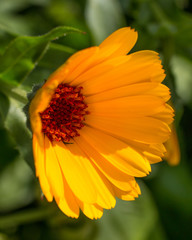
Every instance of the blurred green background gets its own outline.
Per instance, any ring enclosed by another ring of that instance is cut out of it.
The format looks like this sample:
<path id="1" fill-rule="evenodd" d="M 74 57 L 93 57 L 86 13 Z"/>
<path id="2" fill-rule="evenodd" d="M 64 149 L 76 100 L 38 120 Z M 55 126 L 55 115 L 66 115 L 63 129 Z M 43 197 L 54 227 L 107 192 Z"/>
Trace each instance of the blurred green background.
<path id="1" fill-rule="evenodd" d="M 35 0 L 0 0 L 0 240 L 99 240 L 141 240 L 192 239 L 192 124 L 192 1 L 187 0 Z M 31 148 L 31 135 L 25 124 L 26 119 L 22 109 L 26 102 L 26 93 L 30 91 L 34 84 L 42 82 L 74 52 L 87 47 L 98 44 L 111 33 L 117 29 L 126 26 L 130 26 L 138 31 L 139 39 L 133 51 L 149 49 L 159 52 L 167 75 L 165 82 L 172 90 L 172 101 L 176 111 L 175 124 L 180 145 L 181 154 L 180 165 L 172 167 L 166 161 L 154 165 L 150 176 L 138 181 L 143 194 L 134 202 L 125 202 L 118 200 L 115 208 L 109 211 L 105 210 L 103 217 L 99 220 L 90 220 L 82 215 L 76 220 L 67 217 L 59 211 L 54 203 L 49 204 L 42 198 L 38 182 L 33 173 L 34 169 Z M 34 37 L 48 33 L 40 37 Z"/>

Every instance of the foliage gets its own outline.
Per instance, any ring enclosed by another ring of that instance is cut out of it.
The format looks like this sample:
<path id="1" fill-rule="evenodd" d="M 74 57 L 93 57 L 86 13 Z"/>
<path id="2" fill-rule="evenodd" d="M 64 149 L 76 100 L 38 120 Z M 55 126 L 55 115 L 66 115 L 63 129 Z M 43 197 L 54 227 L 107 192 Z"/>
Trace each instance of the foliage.
<path id="1" fill-rule="evenodd" d="M 191 187 L 192 179 L 191 121 L 192 113 L 192 13 L 192 6 L 190 1 L 184 0 L 104 0 L 1 0 L 0 7 L 0 137 L 0 240 L 41 239 L 51 240 L 74 239 L 100 240 L 105 239 L 117 240 L 182 239 L 189 239 L 192 234 L 189 222 L 192 218 L 192 191 Z M 39 187 L 33 173 L 34 168 L 33 163 L 31 144 L 31 134 L 26 125 L 26 117 L 22 110 L 27 101 L 27 94 L 35 83 L 41 83 L 75 51 L 99 43 L 107 36 L 115 30 L 124 26 L 130 26 L 136 29 L 140 36 L 134 51 L 144 49 L 150 49 L 160 52 L 166 72 L 166 84 L 171 88 L 173 104 L 176 110 L 175 122 L 181 149 L 181 162 L 179 166 L 170 167 L 166 162 L 154 165 L 151 175 L 139 183 L 142 190 L 142 196 L 134 202 L 126 202 L 118 201 L 115 209 L 105 212 L 101 220 L 92 221 L 82 216 L 77 220 L 69 219 L 59 211 L 54 203 L 47 204 L 45 200 L 41 200 Z"/>

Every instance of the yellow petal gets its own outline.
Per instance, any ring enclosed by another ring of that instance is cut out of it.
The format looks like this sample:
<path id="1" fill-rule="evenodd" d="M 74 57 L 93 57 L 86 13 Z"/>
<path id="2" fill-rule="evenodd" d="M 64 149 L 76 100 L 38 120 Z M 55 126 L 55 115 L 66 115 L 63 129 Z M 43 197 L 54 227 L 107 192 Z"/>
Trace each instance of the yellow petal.
<path id="1" fill-rule="evenodd" d="M 163 70 L 159 60 L 153 60 L 146 62 L 145 61 L 136 64 L 133 62 L 128 57 L 128 61 L 108 71 L 103 74 L 97 75 L 99 76 L 89 78 L 89 80 L 81 82 L 80 86 L 82 86 L 84 90 L 84 94 L 87 96 L 98 93 L 125 86 L 136 83 L 149 82 L 157 81 L 156 76 L 162 75 L 162 78 L 164 78 L 164 70 Z"/>
<path id="2" fill-rule="evenodd" d="M 86 161 L 83 156 L 81 156 L 74 146 L 74 144 L 67 144 L 71 146 L 67 148 L 67 145 L 61 142 L 55 142 L 54 147 L 57 157 L 63 173 L 68 184 L 72 191 L 78 198 L 84 202 L 91 203 L 95 203 L 97 196 L 95 189 L 93 188 L 93 184 L 91 180 L 90 175 L 88 171 L 89 165 L 87 166 L 84 161 L 85 160 Z"/>
<path id="3" fill-rule="evenodd" d="M 100 59 L 99 54 L 99 48 L 98 47 L 94 47 L 86 49 L 89 50 L 85 56 L 85 53 L 82 59 L 78 59 L 80 60 L 77 64 L 76 68 L 71 71 L 70 71 L 68 75 L 64 81 L 64 83 L 72 82 L 71 83 L 71 85 L 75 86 L 76 85 L 73 81 L 94 66 L 100 63 L 100 61 L 103 61 L 103 59 Z M 76 65 L 76 60 L 75 63 Z"/>
<path id="4" fill-rule="evenodd" d="M 117 188 L 114 189 L 114 190 L 117 197 L 123 200 L 129 201 L 131 200 L 135 200 L 136 196 L 137 198 L 139 194 L 135 189 L 133 189 L 130 191 L 123 191 Z"/>
<path id="5" fill-rule="evenodd" d="M 162 84 L 159 84 L 159 82 L 155 88 L 152 88 L 147 91 L 147 94 L 161 97 L 166 102 L 170 99 L 171 95 L 170 97 L 170 91 L 168 87 Z"/>
<path id="6" fill-rule="evenodd" d="M 53 198 L 53 197 L 48 180 L 46 175 L 45 168 L 45 157 L 44 146 L 41 146 L 37 140 L 37 139 L 34 133 L 33 136 L 33 152 L 35 161 L 36 173 L 39 178 L 40 184 L 43 192 L 48 201 L 51 202 Z"/>
<path id="7" fill-rule="evenodd" d="M 148 117 L 132 118 L 134 117 L 126 118 L 120 118 L 118 119 L 114 117 L 93 116 L 90 114 L 86 119 L 86 124 L 87 124 L 92 127 L 105 132 L 114 136 L 124 138 L 126 139 L 139 141 L 149 143 L 159 143 L 164 142 L 169 138 L 170 132 L 168 125 L 163 122 L 159 120 L 154 118 Z"/>
<path id="8" fill-rule="evenodd" d="M 140 95 L 136 96 L 132 96 L 115 99 L 107 101 L 89 104 L 89 110 L 91 114 L 88 116 L 86 120 L 93 117 L 93 115 L 96 116 L 101 116 L 115 118 L 115 117 L 120 118 L 124 118 L 127 116 L 129 119 L 131 114 L 131 116 L 148 116 L 156 113 L 163 112 L 165 108 L 165 104 L 163 100 L 159 97 L 155 96 L 143 95 Z"/>
<path id="9" fill-rule="evenodd" d="M 154 155 L 156 155 L 160 157 L 164 156 L 164 154 L 166 151 L 166 149 L 163 144 L 150 144 L 148 147 L 142 148 L 142 152 L 146 153 L 144 152 L 146 152 L 150 153 Z"/>
<path id="10" fill-rule="evenodd" d="M 126 27 L 118 30 L 113 33 L 102 42 L 99 47 L 100 47 L 101 51 L 105 53 L 107 55 L 111 57 L 116 55 L 118 56 L 122 55 L 126 55 L 133 47 L 135 44 L 137 40 L 138 34 L 132 29 L 128 27 Z"/>
<path id="11" fill-rule="evenodd" d="M 97 199 L 96 201 L 97 205 L 101 207 L 106 209 L 110 209 L 114 207 L 116 203 L 115 197 L 114 194 L 113 189 L 110 183 L 102 173 L 98 170 L 97 169 L 96 165 L 92 164 L 96 171 L 98 175 L 99 176 L 91 175 L 94 183 L 94 187 L 98 188 L 97 189 Z"/>
<path id="12" fill-rule="evenodd" d="M 100 59 L 100 63 L 97 58 L 96 60 L 95 58 L 96 63 L 81 74 L 76 78 L 74 80 L 72 83 L 73 85 L 77 85 L 81 84 L 86 81 L 90 81 L 95 78 L 104 74 L 121 65 L 126 63 L 128 60 L 129 62 L 130 56 L 128 55 L 124 56 L 120 56 L 112 58 L 106 59 L 103 57 L 102 62 Z M 100 57 L 101 59 L 100 52 L 98 52 L 98 53 L 98 58 Z M 96 56 L 94 57 L 96 58 Z"/>
<path id="13" fill-rule="evenodd" d="M 113 185 L 122 190 L 127 191 L 131 191 L 133 185 L 135 181 L 135 178 L 119 170 L 119 169 L 109 162 L 109 160 L 103 157 L 94 147 L 90 145 L 88 141 L 87 141 L 81 136 L 74 140 L 82 149 L 89 157 L 91 160 L 106 177 Z"/>
<path id="14" fill-rule="evenodd" d="M 56 199 L 58 205 L 61 210 L 62 211 L 68 216 L 72 217 L 73 218 L 78 218 L 79 214 L 79 207 L 77 203 L 76 198 L 69 187 L 69 186 L 64 177 L 63 178 L 64 190 L 64 194 L 63 198 L 59 199 Z"/>
<path id="15" fill-rule="evenodd" d="M 82 211 L 88 218 L 93 219 L 98 219 L 102 217 L 103 213 L 103 209 L 97 205 L 95 204 L 88 204 L 84 202 L 78 201 L 78 203 Z"/>
<path id="16" fill-rule="evenodd" d="M 85 126 L 81 131 L 81 134 L 86 141 L 94 148 L 107 160 L 113 165 L 118 168 L 118 169 L 131 176 L 135 176 L 139 177 L 144 176 L 149 173 L 150 167 L 149 165 L 139 153 L 127 145 L 117 139 L 110 136 L 100 131 Z"/>
<path id="17" fill-rule="evenodd" d="M 146 158 L 150 163 L 151 164 L 157 163 L 162 161 L 162 158 L 159 156 L 152 154 L 148 152 L 143 152 L 143 153 L 146 157 Z"/>
<path id="18" fill-rule="evenodd" d="M 59 165 L 57 157 L 54 151 L 54 149 L 51 143 L 47 137 L 45 135 L 45 149 L 46 167 L 46 174 L 50 185 L 55 198 L 55 199 L 59 199 L 64 197 L 64 189 L 63 178 L 61 173 L 61 169 Z"/>
<path id="19" fill-rule="evenodd" d="M 130 55 L 133 59 L 143 61 L 141 60 L 145 59 L 145 61 L 153 60 L 155 59 L 159 59 L 159 54 L 157 52 L 150 50 L 143 50 L 136 52 L 129 54 L 129 57 Z"/>
<path id="20" fill-rule="evenodd" d="M 142 152 L 142 154 L 146 152 L 148 152 L 148 153 L 162 157 L 166 151 L 166 150 L 163 144 L 148 144 L 141 142 L 139 142 L 131 140 L 127 140 L 123 139 L 124 142 L 129 145 L 136 149 L 138 150 L 136 151 Z"/>
<path id="21" fill-rule="evenodd" d="M 96 203 L 103 208 L 109 209 L 113 207 L 114 207 L 116 202 L 114 197 L 113 190 L 110 183 L 108 181 L 104 176 L 90 160 L 77 144 L 74 141 L 73 144 L 70 144 L 67 146 L 72 153 L 74 149 L 82 158 L 81 160 L 83 161 L 84 168 L 86 168 L 90 177 L 92 181 L 92 187 L 95 188 L 97 194 L 97 198 L 95 199 L 95 203 Z"/>
<path id="22" fill-rule="evenodd" d="M 44 87 L 50 86 L 51 85 L 55 82 L 57 82 L 57 84 L 59 84 L 63 82 L 66 83 L 70 83 L 76 77 L 80 74 L 84 72 L 89 66 L 90 62 L 92 62 L 92 59 L 94 55 L 98 52 L 99 48 L 97 47 L 92 47 L 79 51 L 73 55 L 68 59 L 66 63 L 65 63 L 52 74 L 50 76 L 47 81 L 44 85 Z"/>
<path id="23" fill-rule="evenodd" d="M 139 82 L 150 81 L 160 81 L 155 77 L 162 75 L 161 82 L 165 78 L 164 71 L 162 69 L 161 62 L 158 56 L 155 52 L 149 51 L 141 51 L 130 55 L 113 58 L 108 60 L 108 59 L 93 67 L 86 71 L 76 79 L 73 83 L 82 85 L 84 87 L 86 95 L 94 94 L 96 92 L 101 92 L 107 88 L 108 90 L 111 89 Z M 90 86 L 94 86 L 92 90 Z M 97 89 L 94 88 L 97 87 Z"/>
<path id="24" fill-rule="evenodd" d="M 132 84 L 130 85 L 114 89 L 104 92 L 103 92 L 93 95 L 86 97 L 85 101 L 89 104 L 94 103 L 112 100 L 115 99 L 122 98 L 130 96 L 144 95 L 144 94 L 149 92 L 151 89 L 151 91 L 157 87 L 158 85 L 158 83 L 146 82 L 144 83 Z M 157 93 L 156 96 L 158 96 Z"/>
<path id="25" fill-rule="evenodd" d="M 163 111 L 159 112 L 160 113 L 153 114 L 153 117 L 158 119 L 169 124 L 173 122 L 174 112 L 174 111 L 170 105 L 166 104 L 165 103 Z"/>

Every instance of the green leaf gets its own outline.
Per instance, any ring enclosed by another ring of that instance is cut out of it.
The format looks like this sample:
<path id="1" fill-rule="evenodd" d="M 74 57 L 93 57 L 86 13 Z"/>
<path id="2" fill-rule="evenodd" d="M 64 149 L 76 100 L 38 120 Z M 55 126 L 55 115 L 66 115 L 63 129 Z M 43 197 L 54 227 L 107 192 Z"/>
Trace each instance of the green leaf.
<path id="1" fill-rule="evenodd" d="M 74 28 L 61 26 L 54 29 L 44 35 L 35 37 L 23 36 L 18 37 L 10 43 L 3 55 L 0 58 L 0 79 L 14 86 L 18 86 L 27 76 L 34 68 L 39 60 L 45 53 L 48 49 L 49 45 L 49 42 L 57 39 L 64 36 L 69 33 L 74 32 L 80 33 L 80 30 Z"/>
<path id="2" fill-rule="evenodd" d="M 19 105 L 17 101 L 11 100 L 11 103 L 9 112 L 6 120 L 5 125 L 9 130 L 13 138 L 17 144 L 16 148 L 19 152 L 22 158 L 29 164 L 33 171 L 35 170 L 34 165 L 32 149 L 32 138 L 31 134 L 26 125 L 26 117 L 24 113 L 23 113 L 21 109 L 21 105 Z"/>

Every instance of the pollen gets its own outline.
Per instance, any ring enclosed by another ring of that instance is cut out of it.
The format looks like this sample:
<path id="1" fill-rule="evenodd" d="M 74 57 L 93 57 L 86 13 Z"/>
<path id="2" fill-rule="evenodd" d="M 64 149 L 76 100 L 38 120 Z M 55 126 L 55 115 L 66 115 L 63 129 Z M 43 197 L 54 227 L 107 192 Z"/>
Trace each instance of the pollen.
<path id="1" fill-rule="evenodd" d="M 90 113 L 86 110 L 88 106 L 85 104 L 84 99 L 85 98 L 81 92 L 82 87 L 70 86 L 66 84 L 60 84 L 57 88 L 50 102 L 48 107 L 42 112 L 40 114 L 41 119 L 42 123 L 42 132 L 49 138 L 51 142 L 55 141 L 70 142 L 70 139 L 81 135 L 77 132 L 84 126 L 85 116 Z"/>

